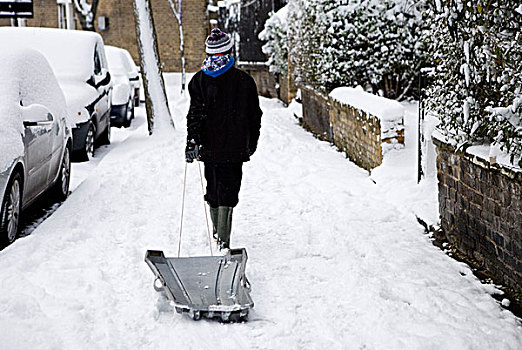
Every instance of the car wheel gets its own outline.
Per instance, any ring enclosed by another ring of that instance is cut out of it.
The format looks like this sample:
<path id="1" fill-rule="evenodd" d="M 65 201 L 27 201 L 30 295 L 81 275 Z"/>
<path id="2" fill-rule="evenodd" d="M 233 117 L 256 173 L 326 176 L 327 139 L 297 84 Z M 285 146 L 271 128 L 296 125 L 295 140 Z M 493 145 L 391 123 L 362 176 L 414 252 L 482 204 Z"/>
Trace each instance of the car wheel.
<path id="1" fill-rule="evenodd" d="M 134 105 L 135 107 L 139 107 L 140 105 L 140 93 L 139 89 L 138 89 L 134 97 Z"/>
<path id="2" fill-rule="evenodd" d="M 94 125 L 90 121 L 88 130 L 85 141 L 84 148 L 82 151 L 82 158 L 87 161 L 93 158 L 94 157 L 95 147 L 94 143 L 95 137 L 95 130 Z"/>
<path id="3" fill-rule="evenodd" d="M 110 120 L 109 120 L 103 133 L 100 135 L 99 142 L 100 145 L 106 145 L 110 144 L 111 128 Z"/>
<path id="4" fill-rule="evenodd" d="M 70 151 L 69 147 L 65 147 L 59 174 L 58 179 L 54 186 L 53 190 L 56 201 L 64 201 L 67 197 L 69 193 L 70 178 L 71 172 L 71 162 Z"/>
<path id="5" fill-rule="evenodd" d="M 2 203 L 0 214 L 0 238 L 2 246 L 8 245 L 14 241 L 18 235 L 22 196 L 22 182 L 20 174 L 15 173 L 9 182 Z"/>
<path id="6" fill-rule="evenodd" d="M 126 114 L 124 122 L 124 127 L 128 128 L 131 124 L 132 119 L 134 118 L 134 104 L 132 100 L 133 99 L 131 99 L 128 104 L 126 110 Z"/>

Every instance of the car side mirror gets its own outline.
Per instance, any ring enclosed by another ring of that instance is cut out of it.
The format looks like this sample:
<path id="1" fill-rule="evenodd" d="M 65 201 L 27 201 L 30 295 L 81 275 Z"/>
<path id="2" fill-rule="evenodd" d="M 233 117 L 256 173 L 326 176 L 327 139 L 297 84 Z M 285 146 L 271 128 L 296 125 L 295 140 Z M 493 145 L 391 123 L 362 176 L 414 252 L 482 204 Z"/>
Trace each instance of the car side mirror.
<path id="1" fill-rule="evenodd" d="M 94 75 L 92 76 L 87 80 L 86 79 L 86 83 L 94 87 L 95 87 L 96 83 L 95 82 L 95 77 Z"/>
<path id="2" fill-rule="evenodd" d="M 21 106 L 21 112 L 23 123 L 25 127 L 32 126 L 37 126 L 48 125 L 52 123 L 54 119 L 53 115 L 47 107 L 43 105 L 39 104 L 33 104 L 26 107 Z"/>
<path id="3" fill-rule="evenodd" d="M 105 69 L 103 70 L 105 73 L 105 77 L 102 79 L 101 84 L 104 85 L 108 85 L 111 81 L 111 75 L 109 71 Z"/>
<path id="4" fill-rule="evenodd" d="M 132 81 L 139 81 L 139 74 L 135 71 L 131 71 L 129 75 L 129 80 Z"/>
<path id="5" fill-rule="evenodd" d="M 97 89 L 98 88 L 103 85 L 108 85 L 111 81 L 111 76 L 108 70 L 104 68 L 102 68 L 101 74 L 97 75 L 92 75 L 86 82 L 90 85 Z"/>

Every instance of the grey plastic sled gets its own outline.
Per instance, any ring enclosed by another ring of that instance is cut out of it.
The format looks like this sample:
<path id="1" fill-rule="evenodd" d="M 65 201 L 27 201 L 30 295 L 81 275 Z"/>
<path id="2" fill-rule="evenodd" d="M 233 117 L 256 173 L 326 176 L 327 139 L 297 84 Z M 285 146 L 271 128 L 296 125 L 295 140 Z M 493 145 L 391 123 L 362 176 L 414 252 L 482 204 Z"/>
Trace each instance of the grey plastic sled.
<path id="1" fill-rule="evenodd" d="M 232 249 L 224 256 L 215 256 L 166 258 L 162 251 L 148 250 L 146 254 L 145 260 L 156 276 L 155 287 L 156 291 L 164 291 L 168 298 L 172 300 L 178 313 L 188 312 L 195 321 L 202 317 L 211 318 L 218 318 L 226 322 L 230 321 L 235 322 L 246 320 L 250 309 L 255 305 L 250 296 L 250 284 L 245 275 L 247 256 L 246 249 Z"/>

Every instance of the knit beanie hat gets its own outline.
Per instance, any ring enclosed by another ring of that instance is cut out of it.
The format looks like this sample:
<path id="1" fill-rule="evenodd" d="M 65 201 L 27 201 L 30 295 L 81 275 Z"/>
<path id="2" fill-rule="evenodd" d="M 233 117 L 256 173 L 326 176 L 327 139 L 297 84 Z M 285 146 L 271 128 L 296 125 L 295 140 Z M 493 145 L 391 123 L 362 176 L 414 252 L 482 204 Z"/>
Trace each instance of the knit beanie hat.
<path id="1" fill-rule="evenodd" d="M 230 36 L 226 33 L 222 32 L 219 28 L 213 28 L 210 34 L 207 38 L 205 42 L 206 48 L 206 53 L 211 55 L 215 54 L 224 53 L 230 50 L 233 46 Z"/>

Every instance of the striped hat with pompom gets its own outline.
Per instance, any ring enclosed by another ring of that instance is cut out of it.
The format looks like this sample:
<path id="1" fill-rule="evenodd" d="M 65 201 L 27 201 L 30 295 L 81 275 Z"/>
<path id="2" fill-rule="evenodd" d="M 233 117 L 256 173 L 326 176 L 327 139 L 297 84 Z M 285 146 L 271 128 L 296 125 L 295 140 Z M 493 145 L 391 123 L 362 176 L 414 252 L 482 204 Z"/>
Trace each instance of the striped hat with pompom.
<path id="1" fill-rule="evenodd" d="M 222 32 L 219 28 L 214 28 L 211 33 L 207 38 L 205 42 L 206 48 L 206 53 L 211 55 L 216 54 L 224 53 L 230 50 L 233 46 L 230 36 L 226 33 Z"/>

